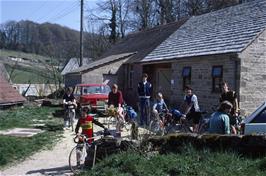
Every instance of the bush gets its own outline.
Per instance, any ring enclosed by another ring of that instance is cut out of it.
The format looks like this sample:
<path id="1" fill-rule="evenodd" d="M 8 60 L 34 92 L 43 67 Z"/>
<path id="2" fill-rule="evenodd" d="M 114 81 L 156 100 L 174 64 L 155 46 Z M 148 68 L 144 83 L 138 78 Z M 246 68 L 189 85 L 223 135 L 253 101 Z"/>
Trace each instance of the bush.
<path id="1" fill-rule="evenodd" d="M 223 176 L 224 175 L 265 175 L 266 171 L 260 168 L 265 166 L 265 161 L 261 160 L 254 160 L 246 158 L 243 158 L 238 155 L 234 153 L 228 152 L 211 152 L 208 150 L 204 150 L 198 151 L 189 146 L 185 146 L 180 154 L 175 154 L 171 153 L 163 155 L 158 155 L 147 157 L 145 157 L 142 155 L 130 152 L 121 153 L 110 157 L 97 164 L 94 168 L 83 173 L 80 175 L 103 176 L 107 175 L 110 176 L 114 175 L 117 176 L 127 176 L 125 175 L 134 176 L 156 176 L 167 175 L 171 176 L 184 175 L 215 175 L 215 176 L 219 175 Z"/>

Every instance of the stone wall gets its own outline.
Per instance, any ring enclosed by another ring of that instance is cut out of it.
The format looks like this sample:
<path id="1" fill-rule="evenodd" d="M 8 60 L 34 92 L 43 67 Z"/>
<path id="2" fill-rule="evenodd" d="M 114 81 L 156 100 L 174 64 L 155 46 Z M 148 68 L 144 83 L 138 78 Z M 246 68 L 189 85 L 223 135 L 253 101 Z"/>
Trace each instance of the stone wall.
<path id="1" fill-rule="evenodd" d="M 234 90 L 238 93 L 238 83 L 239 77 L 238 79 L 239 71 L 239 62 L 236 55 L 223 54 L 225 55 L 220 55 L 204 56 L 192 58 L 188 58 L 176 60 L 172 63 L 172 80 L 171 89 L 173 94 L 171 100 L 172 104 L 177 105 L 177 106 L 181 104 L 183 100 L 184 95 L 183 88 L 183 80 L 182 73 L 183 67 L 187 66 L 191 67 L 191 85 L 193 89 L 193 92 L 197 95 L 200 107 L 203 110 L 211 111 L 211 106 L 219 104 L 219 99 L 220 93 L 216 93 L 212 92 L 212 67 L 215 66 L 219 66 L 219 65 L 223 66 L 223 80 L 226 80 L 229 84 L 230 88 Z"/>
<path id="2" fill-rule="evenodd" d="M 120 85 L 123 85 L 124 81 L 124 73 L 123 71 L 124 69 L 122 65 L 128 59 L 122 59 L 124 60 L 119 60 L 119 61 L 104 65 L 96 68 L 87 72 L 84 72 L 82 75 L 82 83 L 88 84 L 92 84 L 97 83 L 95 84 L 108 83 L 107 81 L 105 82 L 103 74 L 104 75 L 105 73 L 108 77 L 109 74 L 114 80 L 110 80 L 111 84 L 114 83 L 116 83 L 120 86 L 118 87 L 123 87 Z"/>
<path id="3" fill-rule="evenodd" d="M 260 105 L 266 100 L 266 30 L 265 30 L 246 48 L 240 55 L 239 53 L 239 58 L 241 58 L 241 69 L 240 86 L 241 84 L 240 93 L 240 107 L 246 110 L 248 114 L 252 112 Z"/>
<path id="4" fill-rule="evenodd" d="M 125 79 L 123 87 L 124 87 L 124 93 L 123 91 L 124 98 L 127 104 L 134 107 L 137 111 L 138 107 L 138 100 L 139 102 L 137 89 L 138 85 L 138 82 L 140 82 L 142 78 L 142 69 L 143 71 L 142 65 L 138 64 L 130 64 L 133 65 L 133 80 L 132 87 L 129 87 L 129 83 L 128 76 L 129 72 L 128 65 L 125 65 L 124 76 Z"/>

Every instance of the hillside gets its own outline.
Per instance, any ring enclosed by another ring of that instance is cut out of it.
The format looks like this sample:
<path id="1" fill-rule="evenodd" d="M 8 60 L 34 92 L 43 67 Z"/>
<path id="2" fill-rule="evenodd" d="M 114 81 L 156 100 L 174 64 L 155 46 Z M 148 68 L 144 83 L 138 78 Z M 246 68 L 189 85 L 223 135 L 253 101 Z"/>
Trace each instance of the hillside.
<path id="1" fill-rule="evenodd" d="M 25 53 L 33 53 L 49 57 L 58 58 L 64 61 L 70 58 L 75 57 L 79 57 L 79 31 L 74 30 L 57 24 L 45 23 L 40 24 L 30 21 L 10 21 L 0 25 L 0 49 L 5 49 L 10 50 L 21 51 Z M 97 34 L 86 33 L 85 31 L 84 36 L 84 57 L 97 58 L 107 48 L 108 44 L 106 41 L 105 37 Z"/>
<path id="2" fill-rule="evenodd" d="M 51 58 L 39 55 L 20 52 L 16 51 L 6 50 L 0 50 L 0 63 L 4 64 L 5 67 L 10 77 L 11 81 L 11 82 L 16 83 L 22 84 L 35 83 L 54 83 L 54 75 L 59 75 L 60 69 L 63 65 L 58 63 L 58 59 L 54 58 Z M 52 68 L 57 68 L 53 70 L 55 71 L 50 71 L 54 69 Z"/>

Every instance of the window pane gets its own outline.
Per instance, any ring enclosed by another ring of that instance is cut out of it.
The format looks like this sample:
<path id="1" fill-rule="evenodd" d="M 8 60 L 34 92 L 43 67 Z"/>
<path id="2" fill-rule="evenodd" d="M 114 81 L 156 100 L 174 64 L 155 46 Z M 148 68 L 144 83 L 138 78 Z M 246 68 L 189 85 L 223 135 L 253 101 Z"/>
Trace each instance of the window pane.
<path id="1" fill-rule="evenodd" d="M 184 67 L 183 70 L 182 75 L 183 77 L 187 77 L 191 76 L 191 67 Z"/>
<path id="2" fill-rule="evenodd" d="M 215 77 L 221 77 L 222 75 L 222 67 L 213 67 L 212 72 L 212 76 Z"/>

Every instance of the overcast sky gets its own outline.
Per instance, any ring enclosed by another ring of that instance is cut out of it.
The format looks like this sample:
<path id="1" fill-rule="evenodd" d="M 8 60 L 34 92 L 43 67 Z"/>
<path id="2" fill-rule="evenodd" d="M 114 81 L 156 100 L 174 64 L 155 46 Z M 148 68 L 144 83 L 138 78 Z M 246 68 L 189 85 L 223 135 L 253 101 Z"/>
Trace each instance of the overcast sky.
<path id="1" fill-rule="evenodd" d="M 80 22 L 80 0 L 22 0 L 0 0 L 0 23 L 3 23 L 12 20 L 18 21 L 23 20 L 30 20 L 38 23 L 42 23 L 46 22 L 55 23 L 74 29 L 79 30 Z M 85 9 L 92 9 L 96 7 L 96 3 L 102 0 L 84 0 L 85 5 Z"/>

